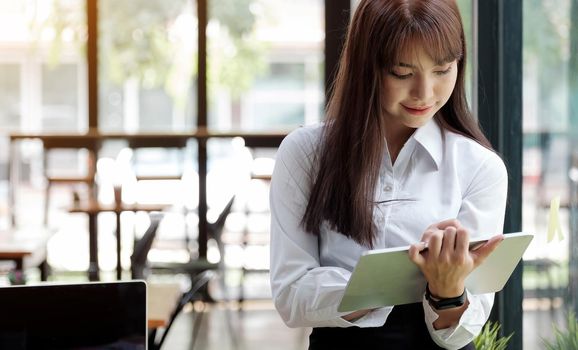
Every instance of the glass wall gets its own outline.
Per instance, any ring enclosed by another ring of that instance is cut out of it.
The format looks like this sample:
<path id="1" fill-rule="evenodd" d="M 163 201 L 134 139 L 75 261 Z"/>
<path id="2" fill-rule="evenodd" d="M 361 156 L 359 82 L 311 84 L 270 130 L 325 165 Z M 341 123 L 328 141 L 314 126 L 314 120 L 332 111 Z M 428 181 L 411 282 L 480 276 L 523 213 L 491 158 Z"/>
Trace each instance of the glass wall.
<path id="1" fill-rule="evenodd" d="M 525 0 L 524 4 L 523 73 L 523 131 L 523 230 L 534 233 L 535 237 L 524 258 L 524 349 L 544 349 L 543 340 L 553 340 L 553 324 L 565 329 L 567 312 L 576 309 L 576 289 L 570 286 L 577 284 L 575 268 L 568 267 L 578 258 L 576 254 L 578 227 L 570 223 L 576 220 L 577 159 L 576 154 L 578 121 L 575 116 L 578 97 L 576 88 L 577 60 L 575 48 L 578 44 L 577 26 L 578 2 L 574 0 Z M 552 200 L 559 198 L 559 213 L 551 209 Z M 554 225 L 558 220 L 561 231 L 556 231 Z M 555 233 L 552 238 L 549 232 Z"/>
<path id="2" fill-rule="evenodd" d="M 0 106 L 3 106 L 0 110 L 0 124 L 3 128 L 10 129 L 16 129 L 18 126 L 20 118 L 20 108 L 21 92 L 20 88 L 21 82 L 20 80 L 21 64 L 15 62 L 13 63 L 0 63 Z"/>
<path id="3" fill-rule="evenodd" d="M 83 95 L 86 83 L 83 50 L 86 39 L 84 1 L 75 0 L 59 1 L 44 0 L 18 1 L 0 0 L 0 88 L 2 92 L 0 107 L 0 130 L 6 132 L 10 130 L 78 130 L 83 128 L 86 117 L 86 104 Z"/>
<path id="4" fill-rule="evenodd" d="M 209 0 L 209 20 L 207 29 L 208 71 L 208 124 L 211 129 L 221 131 L 234 130 L 262 132 L 294 129 L 301 125 L 316 123 L 323 119 L 324 93 L 324 0 Z M 267 175 L 271 175 L 275 148 L 245 148 L 242 139 L 225 140 L 213 139 L 208 142 L 209 171 L 207 176 L 208 216 L 211 221 L 228 200 L 235 193 L 235 209 L 227 222 L 227 241 L 240 244 L 228 244 L 225 249 L 226 263 L 231 270 L 227 273 L 233 297 L 270 297 L 266 275 L 246 273 L 255 269 L 264 270 L 268 268 L 269 211 Z M 260 288 L 243 289 L 244 281 Z M 209 244 L 209 257 L 213 250 Z"/>
<path id="5" fill-rule="evenodd" d="M 196 12 L 196 2 L 185 0 L 131 0 L 125 1 L 99 0 L 99 128 L 104 131 L 180 131 L 193 129 L 196 124 L 196 93 L 193 84 L 196 75 L 198 46 L 197 41 L 198 26 Z"/>
<path id="6" fill-rule="evenodd" d="M 8 149 L 8 133 L 15 131 L 35 132 L 39 131 L 56 132 L 85 130 L 87 126 L 86 72 L 84 50 L 86 39 L 85 0 L 36 0 L 22 1 L 0 0 L 0 179 L 7 179 Z M 39 142 L 27 142 L 21 144 L 21 176 L 25 179 L 39 179 L 41 175 L 41 148 Z M 73 158 L 68 164 L 69 168 L 73 168 L 77 158 Z"/>
<path id="7" fill-rule="evenodd" d="M 259 130 L 290 129 L 305 124 L 315 123 L 322 119 L 324 100 L 323 73 L 324 27 L 324 4 L 322 0 L 300 0 L 291 2 L 276 0 L 209 0 L 208 53 L 209 123 L 211 127 L 221 130 Z"/>

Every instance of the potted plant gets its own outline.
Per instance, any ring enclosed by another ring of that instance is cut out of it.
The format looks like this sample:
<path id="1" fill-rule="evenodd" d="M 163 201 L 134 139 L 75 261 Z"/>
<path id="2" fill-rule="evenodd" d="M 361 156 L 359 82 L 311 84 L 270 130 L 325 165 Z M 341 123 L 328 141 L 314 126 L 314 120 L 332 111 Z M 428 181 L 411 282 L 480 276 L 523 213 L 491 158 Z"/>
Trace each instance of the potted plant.
<path id="1" fill-rule="evenodd" d="M 567 327 L 565 330 L 560 330 L 557 326 L 553 325 L 554 331 L 554 338 L 551 342 L 543 339 L 545 349 L 550 350 L 578 350 L 578 321 L 574 312 L 569 312 L 568 316 Z"/>
<path id="2" fill-rule="evenodd" d="M 498 323 L 494 323 L 489 320 L 483 328 L 481 333 L 474 339 L 474 343 L 476 350 L 505 350 L 507 346 L 508 342 L 512 336 L 512 334 L 506 337 L 499 336 L 499 331 L 501 327 Z"/>

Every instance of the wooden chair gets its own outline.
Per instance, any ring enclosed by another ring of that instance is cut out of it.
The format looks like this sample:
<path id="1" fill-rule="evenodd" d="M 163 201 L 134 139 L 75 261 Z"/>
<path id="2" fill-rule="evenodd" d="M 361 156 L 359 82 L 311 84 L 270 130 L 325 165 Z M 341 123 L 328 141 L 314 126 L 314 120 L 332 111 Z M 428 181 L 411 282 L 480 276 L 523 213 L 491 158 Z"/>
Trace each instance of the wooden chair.
<path id="1" fill-rule="evenodd" d="M 215 275 L 214 271 L 207 270 L 195 276 L 195 277 L 191 282 L 191 288 L 185 293 L 181 297 L 172 313 L 169 321 L 166 326 L 159 340 L 157 340 L 157 336 L 156 329 L 151 330 L 149 333 L 148 344 L 148 348 L 152 350 L 159 350 L 161 349 L 170 330 L 174 322 L 187 304 L 196 300 L 201 300 L 201 292 Z M 192 338 L 194 342 L 197 338 L 201 321 L 202 321 L 203 311 L 196 313 L 193 307 L 193 333 Z"/>
<path id="2" fill-rule="evenodd" d="M 186 153 L 188 138 L 184 137 L 164 137 L 157 135 L 140 135 L 127 138 L 127 145 L 133 151 L 131 159 L 131 164 L 136 180 L 136 184 L 139 193 L 147 193 L 140 199 L 145 201 L 149 204 L 167 204 L 174 205 L 176 200 L 170 198 L 156 198 L 150 195 L 148 189 L 150 184 L 155 181 L 181 181 L 185 172 Z M 147 152 L 156 151 L 170 151 L 177 152 L 176 169 L 167 172 L 164 168 L 166 156 L 155 167 L 152 171 L 143 172 L 141 164 L 151 162 L 147 157 Z M 178 205 L 174 207 L 174 212 L 184 217 L 183 224 L 184 245 L 188 247 L 190 243 L 189 234 L 189 229 L 186 218 L 190 210 L 184 205 Z"/>
<path id="3" fill-rule="evenodd" d="M 150 220 L 150 224 L 149 226 L 141 238 L 135 242 L 134 248 L 131 257 L 131 273 L 132 279 L 145 279 L 146 272 L 148 265 L 148 261 L 147 257 L 156 236 L 158 227 L 162 218 L 162 213 L 156 213 L 152 214 L 149 214 Z"/>
<path id="4" fill-rule="evenodd" d="M 224 247 L 222 239 L 222 234 L 226 220 L 232 209 L 235 198 L 233 195 L 219 215 L 216 221 L 208 224 L 208 237 L 212 238 L 216 241 L 221 257 L 220 261 L 217 263 L 212 263 L 208 261 L 200 260 L 192 260 L 186 263 L 157 263 L 151 264 L 151 269 L 159 271 L 168 271 L 184 273 L 194 276 L 205 270 L 219 270 L 224 271 Z"/>
<path id="5" fill-rule="evenodd" d="M 276 149 L 279 147 L 281 140 L 274 138 L 269 139 L 265 138 L 260 140 L 251 140 L 249 139 L 245 140 L 245 147 L 249 148 L 253 156 L 261 149 L 266 149 L 271 150 Z M 264 269 L 248 268 L 244 263 L 241 268 L 239 293 L 238 300 L 241 306 L 245 299 L 244 288 L 245 278 L 247 274 L 254 273 L 268 273 L 269 269 Z M 258 242 L 251 237 L 251 231 L 247 224 L 243 228 L 241 243 L 243 250 L 246 250 L 249 246 L 258 244 L 259 245 L 264 245 L 269 243 L 267 239 L 266 241 L 260 240 Z M 255 171 L 253 166 L 250 175 L 252 181 L 263 181 L 270 185 L 271 177 L 272 173 L 261 173 Z M 246 202 L 245 205 L 244 214 L 247 219 L 252 213 Z"/>
<path id="6" fill-rule="evenodd" d="M 185 137 L 179 138 L 155 136 L 147 136 L 145 137 L 136 137 L 128 138 L 128 147 L 134 151 L 133 158 L 133 165 L 138 169 L 139 154 L 147 149 L 171 149 L 179 151 L 180 161 L 179 161 L 181 168 L 177 173 L 171 174 L 164 174 L 160 173 L 156 174 L 139 174 L 136 168 L 135 173 L 137 180 L 178 180 L 182 178 L 184 172 L 185 154 L 188 139 Z"/>
<path id="7" fill-rule="evenodd" d="M 173 322 L 180 313 L 185 305 L 194 300 L 211 301 L 207 293 L 207 283 L 212 279 L 217 278 L 225 294 L 224 249 L 221 237 L 227 217 L 231 211 L 235 197 L 233 195 L 215 222 L 209 223 L 208 230 L 209 237 L 216 240 L 221 256 L 219 263 L 211 263 L 207 261 L 195 260 L 185 263 L 159 263 L 150 265 L 150 270 L 177 273 L 187 273 L 191 279 L 191 287 L 180 299 L 171 316 L 170 320 L 165 328 L 160 340 L 157 340 L 156 329 L 149 332 L 149 349 L 161 349 Z M 136 244 L 131 260 L 132 264 L 131 269 L 133 278 L 146 279 L 146 271 L 144 267 L 148 265 L 146 258 L 155 238 L 161 216 L 153 216 L 149 227 L 143 236 Z M 196 339 L 203 313 L 201 312 L 194 316 L 193 335 L 193 342 Z M 234 348 L 237 348 L 237 338 L 231 321 L 231 317 L 227 317 L 227 325 Z"/>
<path id="8" fill-rule="evenodd" d="M 11 283 L 16 284 L 23 284 L 26 280 L 24 273 L 25 269 L 31 267 L 35 267 L 39 268 L 41 281 L 46 281 L 50 271 L 47 262 L 47 243 L 53 232 L 45 229 L 33 230 L 25 230 L 21 229 L 17 230 L 0 231 L 0 261 L 12 261 L 14 264 L 13 274 L 18 277 Z"/>
<path id="9" fill-rule="evenodd" d="M 82 184 L 88 188 L 88 200 L 94 200 L 97 196 L 97 191 L 95 182 L 97 153 L 100 147 L 100 141 L 90 138 L 84 138 L 80 137 L 76 139 L 69 139 L 65 140 L 59 139 L 43 139 L 43 171 L 47 184 L 45 188 L 44 220 L 44 224 L 48 225 L 48 215 L 49 211 L 51 190 L 52 186 L 59 184 L 73 185 Z M 69 175 L 63 176 L 51 174 L 50 167 L 50 154 L 57 149 L 66 150 L 77 150 L 84 149 L 88 151 L 87 165 L 85 174 L 77 175 Z"/>

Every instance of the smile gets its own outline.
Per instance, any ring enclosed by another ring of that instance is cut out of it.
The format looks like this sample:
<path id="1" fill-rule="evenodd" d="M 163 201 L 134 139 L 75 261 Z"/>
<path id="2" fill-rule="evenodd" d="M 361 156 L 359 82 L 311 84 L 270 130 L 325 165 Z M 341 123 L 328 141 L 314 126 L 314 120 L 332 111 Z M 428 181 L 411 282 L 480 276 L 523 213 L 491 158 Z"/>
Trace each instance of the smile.
<path id="1" fill-rule="evenodd" d="M 413 108 L 403 105 L 402 105 L 405 110 L 411 114 L 416 115 L 422 115 L 426 114 L 431 110 L 433 106 L 423 107 L 417 107 Z"/>

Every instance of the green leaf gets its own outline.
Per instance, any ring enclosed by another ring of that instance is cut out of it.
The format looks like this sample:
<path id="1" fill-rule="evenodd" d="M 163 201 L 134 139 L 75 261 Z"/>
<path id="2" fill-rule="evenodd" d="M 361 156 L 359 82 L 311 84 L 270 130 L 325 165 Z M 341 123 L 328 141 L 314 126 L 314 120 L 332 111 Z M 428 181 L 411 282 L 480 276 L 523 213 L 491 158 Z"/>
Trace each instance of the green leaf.
<path id="1" fill-rule="evenodd" d="M 474 339 L 474 343 L 476 350 L 505 350 L 509 341 L 513 334 L 513 333 L 506 337 L 499 337 L 499 331 L 501 327 L 499 324 L 490 322 L 489 320 L 483 328 L 481 333 Z"/>
<path id="2" fill-rule="evenodd" d="M 559 328 L 555 325 L 553 325 L 554 334 L 555 336 L 553 341 L 548 341 L 543 339 L 544 346 L 548 350 L 578 350 L 578 321 L 574 312 L 569 312 L 567 319 L 567 326 L 565 330 Z"/>

